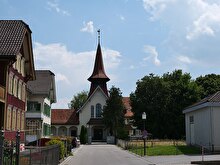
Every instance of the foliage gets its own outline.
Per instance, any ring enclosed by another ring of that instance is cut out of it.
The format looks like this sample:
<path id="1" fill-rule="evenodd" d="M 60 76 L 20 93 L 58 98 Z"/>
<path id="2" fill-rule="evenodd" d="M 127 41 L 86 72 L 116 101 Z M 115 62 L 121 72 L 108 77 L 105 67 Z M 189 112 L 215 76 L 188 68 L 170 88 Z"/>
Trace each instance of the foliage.
<path id="1" fill-rule="evenodd" d="M 88 91 L 83 91 L 73 96 L 73 99 L 71 101 L 71 108 L 77 110 L 81 108 L 83 106 L 87 99 L 88 95 Z"/>
<path id="2" fill-rule="evenodd" d="M 212 74 L 208 74 L 208 75 L 197 77 L 195 83 L 196 81 L 196 84 L 200 86 L 202 90 L 201 97 L 202 98 L 204 98 L 217 92 L 218 91 L 220 91 L 220 75 Z"/>
<path id="3" fill-rule="evenodd" d="M 160 77 L 153 74 L 144 77 L 136 83 L 137 85 L 135 92 L 130 95 L 132 110 L 134 113 L 134 117 L 135 123 L 138 127 L 138 128 L 143 130 L 143 122 L 141 118 L 142 113 L 146 112 L 147 117 L 146 126 L 148 132 L 152 133 L 154 138 L 162 138 L 179 139 L 183 137 L 185 132 L 184 123 L 184 116 L 182 110 L 186 107 L 197 101 L 200 97 L 201 90 L 195 82 L 191 80 L 191 77 L 189 73 L 185 73 L 183 74 L 181 70 L 176 70 L 171 73 L 166 73 Z"/>
<path id="4" fill-rule="evenodd" d="M 103 117 L 103 121 L 106 127 L 106 128 L 110 130 L 110 134 L 115 136 L 116 137 L 117 137 L 119 128 L 121 128 L 121 130 L 124 126 L 124 108 L 125 110 L 122 100 L 122 94 L 119 88 L 112 86 L 109 92 L 110 94 L 109 98 L 106 101 L 106 105 L 103 109 L 103 114 L 102 112 Z"/>
<path id="5" fill-rule="evenodd" d="M 85 126 L 83 125 L 81 126 L 80 137 L 80 143 L 82 144 L 86 144 L 87 142 L 87 130 Z"/>
<path id="6" fill-rule="evenodd" d="M 60 159 L 63 159 L 65 154 L 65 147 L 64 142 L 58 139 L 53 139 L 49 141 L 45 144 L 48 145 L 59 145 L 60 157 Z"/>
<path id="7" fill-rule="evenodd" d="M 117 129 L 118 139 L 127 140 L 129 138 L 128 133 L 129 132 L 125 130 L 124 127 L 120 127 Z"/>

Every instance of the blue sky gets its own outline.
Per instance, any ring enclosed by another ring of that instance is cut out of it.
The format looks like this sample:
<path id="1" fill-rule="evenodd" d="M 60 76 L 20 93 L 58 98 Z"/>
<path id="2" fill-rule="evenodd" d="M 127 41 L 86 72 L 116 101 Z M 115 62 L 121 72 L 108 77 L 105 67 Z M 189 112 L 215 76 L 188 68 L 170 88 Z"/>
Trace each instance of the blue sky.
<path id="1" fill-rule="evenodd" d="M 89 90 L 90 84 L 87 79 L 92 73 L 97 43 L 97 30 L 101 28 L 101 43 L 104 59 L 105 70 L 110 79 L 108 87 L 114 85 L 120 88 L 124 96 L 129 96 L 130 93 L 135 90 L 137 80 L 150 73 L 158 75 L 178 69 L 190 73 L 193 78 L 203 75 L 212 73 L 219 74 L 220 70 L 219 64 L 220 58 L 220 0 L 214 0 L 116 0 L 92 0 L 21 0 L 17 1 L 7 0 L 0 0 L 0 19 L 20 19 L 26 22 L 30 27 L 32 31 L 32 39 L 34 51 L 35 69 L 48 69 L 55 73 L 56 77 L 57 99 L 57 103 L 53 105 L 53 108 L 68 108 L 67 103 L 71 101 L 72 97 L 83 90 Z"/>

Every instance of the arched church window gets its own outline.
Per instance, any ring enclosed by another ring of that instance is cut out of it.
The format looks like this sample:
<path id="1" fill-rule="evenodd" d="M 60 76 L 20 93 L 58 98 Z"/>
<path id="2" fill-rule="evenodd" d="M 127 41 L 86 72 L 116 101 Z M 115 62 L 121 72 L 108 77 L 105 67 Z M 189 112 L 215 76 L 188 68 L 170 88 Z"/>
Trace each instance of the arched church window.
<path id="1" fill-rule="evenodd" d="M 102 109 L 101 104 L 99 103 L 97 104 L 96 105 L 96 118 L 100 118 L 101 117 Z"/>
<path id="2" fill-rule="evenodd" d="M 91 118 L 94 118 L 94 106 L 92 104 L 91 109 Z"/>

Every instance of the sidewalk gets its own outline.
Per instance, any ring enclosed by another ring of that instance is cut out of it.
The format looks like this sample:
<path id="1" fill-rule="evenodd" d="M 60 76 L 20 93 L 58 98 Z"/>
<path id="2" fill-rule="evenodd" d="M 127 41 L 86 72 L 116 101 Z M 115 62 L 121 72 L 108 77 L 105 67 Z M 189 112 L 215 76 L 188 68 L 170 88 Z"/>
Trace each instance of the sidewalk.
<path id="1" fill-rule="evenodd" d="M 174 156 L 147 156 L 143 158 L 145 159 L 153 164 L 160 165 L 164 165 L 179 164 L 177 165 L 182 164 L 191 164 L 191 161 L 213 161 L 217 160 L 220 161 L 220 155 L 205 155 L 202 159 L 202 156 L 200 155 L 178 155 Z"/>

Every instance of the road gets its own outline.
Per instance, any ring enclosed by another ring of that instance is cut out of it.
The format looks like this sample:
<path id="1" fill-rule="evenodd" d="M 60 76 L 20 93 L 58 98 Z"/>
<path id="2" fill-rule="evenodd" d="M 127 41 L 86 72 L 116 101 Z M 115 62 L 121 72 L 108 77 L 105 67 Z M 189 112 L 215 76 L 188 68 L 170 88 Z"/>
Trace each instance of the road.
<path id="1" fill-rule="evenodd" d="M 103 145 L 84 145 L 79 148 L 75 153 L 74 151 L 74 156 L 69 157 L 63 162 L 59 165 L 147 165 L 152 164 L 152 163 L 143 158 L 134 155 L 114 145 L 105 145 L 101 144 Z"/>

